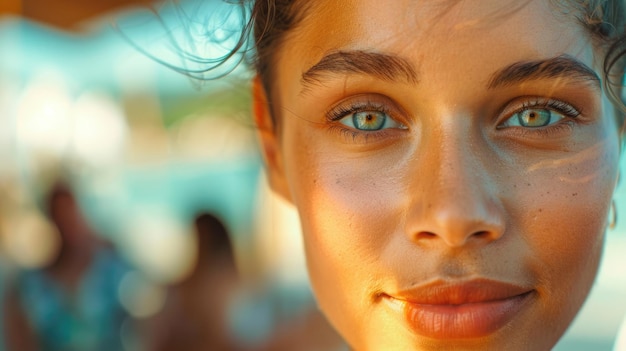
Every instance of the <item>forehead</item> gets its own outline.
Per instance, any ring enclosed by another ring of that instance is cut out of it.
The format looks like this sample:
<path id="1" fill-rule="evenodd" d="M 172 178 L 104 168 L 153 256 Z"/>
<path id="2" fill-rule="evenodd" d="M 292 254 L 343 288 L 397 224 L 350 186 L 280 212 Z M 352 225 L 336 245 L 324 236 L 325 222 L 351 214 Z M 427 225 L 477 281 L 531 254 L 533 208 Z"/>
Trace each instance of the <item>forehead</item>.
<path id="1" fill-rule="evenodd" d="M 528 60 L 544 54 L 556 56 L 566 51 L 576 55 L 589 48 L 589 35 L 577 18 L 575 11 L 566 12 L 562 3 L 557 6 L 550 0 L 480 0 L 470 1 L 448 0 L 392 0 L 388 1 L 366 0 L 320 0 L 308 8 L 301 22 L 288 38 L 279 56 L 298 57 L 304 66 L 311 66 L 324 55 L 333 50 L 365 49 L 387 52 L 413 58 L 417 63 L 426 55 L 433 54 L 444 56 L 449 53 L 466 55 L 467 60 L 483 59 L 509 51 L 525 51 Z"/>

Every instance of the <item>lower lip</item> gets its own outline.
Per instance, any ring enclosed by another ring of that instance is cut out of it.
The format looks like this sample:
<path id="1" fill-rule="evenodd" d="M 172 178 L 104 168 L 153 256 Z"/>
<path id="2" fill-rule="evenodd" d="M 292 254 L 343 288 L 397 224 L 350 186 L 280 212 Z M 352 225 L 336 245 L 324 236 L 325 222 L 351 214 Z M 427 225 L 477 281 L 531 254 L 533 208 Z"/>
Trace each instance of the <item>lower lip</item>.
<path id="1" fill-rule="evenodd" d="M 390 297 L 384 298 L 394 307 L 403 309 L 405 319 L 412 330 L 423 336 L 435 339 L 458 339 L 477 338 L 487 336 L 495 332 L 510 322 L 524 307 L 532 294 L 527 293 L 500 300 L 458 305 L 441 305 L 419 304 L 394 299 Z"/>

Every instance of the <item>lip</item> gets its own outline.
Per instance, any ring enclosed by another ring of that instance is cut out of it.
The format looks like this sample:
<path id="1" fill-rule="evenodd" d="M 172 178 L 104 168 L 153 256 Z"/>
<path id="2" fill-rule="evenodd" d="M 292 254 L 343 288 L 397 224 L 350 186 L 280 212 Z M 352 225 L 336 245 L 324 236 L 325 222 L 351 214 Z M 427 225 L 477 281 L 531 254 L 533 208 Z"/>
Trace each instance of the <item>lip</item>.
<path id="1" fill-rule="evenodd" d="M 392 294 L 381 294 L 382 299 L 394 310 L 402 313 L 405 321 L 411 330 L 423 336 L 435 339 L 460 339 L 484 337 L 494 333 L 512 321 L 521 311 L 536 292 L 531 288 L 525 287 L 503 282 L 485 279 L 475 279 L 470 281 L 460 282 L 449 282 L 440 280 L 408 290 Z"/>

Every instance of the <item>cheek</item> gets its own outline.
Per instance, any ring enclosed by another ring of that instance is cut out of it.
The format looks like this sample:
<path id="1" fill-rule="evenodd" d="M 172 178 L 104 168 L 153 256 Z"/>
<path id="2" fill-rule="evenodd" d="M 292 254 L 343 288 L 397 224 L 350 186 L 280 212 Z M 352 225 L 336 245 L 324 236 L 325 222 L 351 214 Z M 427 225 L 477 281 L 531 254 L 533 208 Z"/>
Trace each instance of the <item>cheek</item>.
<path id="1" fill-rule="evenodd" d="M 580 152 L 573 157 L 550 162 L 543 161 L 529 166 L 523 176 L 516 177 L 512 184 L 511 195 L 508 200 L 510 209 L 509 214 L 510 225 L 514 233 L 522 237 L 529 252 L 529 265 L 541 282 L 539 293 L 544 296 L 546 318 L 553 319 L 557 316 L 573 317 L 586 297 L 596 276 L 602 249 L 610 204 L 614 188 L 617 162 L 617 145 L 607 140 Z"/>
<path id="2" fill-rule="evenodd" d="M 406 185 L 399 175 L 405 171 L 396 161 L 401 157 L 400 152 L 368 152 L 358 155 L 351 155 L 319 142 L 323 137 L 315 137 L 315 133 L 307 133 L 296 130 L 292 134 L 292 147 L 286 154 L 288 177 L 295 204 L 299 211 L 306 241 L 323 249 L 338 251 L 342 248 L 347 248 L 366 259 L 378 253 L 370 251 L 370 247 L 382 248 L 391 235 L 400 225 L 397 220 L 402 216 L 401 202 L 405 196 Z"/>
<path id="3" fill-rule="evenodd" d="M 379 327 L 376 320 L 372 318 L 371 301 L 373 291 L 380 291 L 382 281 L 380 277 L 393 275 L 394 269 L 384 269 L 380 263 L 394 236 L 401 218 L 398 212 L 392 205 L 398 202 L 394 195 L 399 193 L 393 182 L 370 179 L 366 177 L 352 176 L 333 176 L 331 172 L 326 178 L 322 173 L 317 180 L 319 188 L 311 194 L 310 201 L 300 208 L 309 276 L 319 307 L 338 331 L 356 348 L 372 343 L 366 336 Z"/>
<path id="4" fill-rule="evenodd" d="M 380 282 L 373 278 L 383 274 L 389 275 L 390 271 L 384 272 L 379 260 L 402 224 L 402 199 L 404 186 L 396 174 L 400 171 L 391 161 L 397 157 L 390 155 L 346 159 L 344 154 L 315 143 L 310 139 L 311 143 L 294 143 L 294 148 L 290 150 L 288 158 L 293 160 L 288 167 L 294 201 L 299 212 L 301 220 L 310 279 L 320 307 L 337 329 L 348 335 L 364 335 L 363 324 L 355 321 L 370 319 L 364 306 L 368 306 L 372 293 Z M 307 140 L 305 135 L 299 135 L 299 141 Z M 306 150 L 315 149 L 314 154 Z"/>
<path id="5" fill-rule="evenodd" d="M 402 214 L 398 204 L 401 200 L 402 186 L 392 175 L 374 168 L 370 165 L 360 165 L 353 163 L 348 168 L 341 162 L 323 161 L 317 164 L 316 170 L 301 178 L 299 192 L 304 196 L 298 197 L 306 200 L 298 203 L 310 264 L 313 269 L 322 266 L 339 267 L 351 276 L 360 271 L 372 270 L 371 265 L 376 262 L 386 246 L 400 226 Z"/>

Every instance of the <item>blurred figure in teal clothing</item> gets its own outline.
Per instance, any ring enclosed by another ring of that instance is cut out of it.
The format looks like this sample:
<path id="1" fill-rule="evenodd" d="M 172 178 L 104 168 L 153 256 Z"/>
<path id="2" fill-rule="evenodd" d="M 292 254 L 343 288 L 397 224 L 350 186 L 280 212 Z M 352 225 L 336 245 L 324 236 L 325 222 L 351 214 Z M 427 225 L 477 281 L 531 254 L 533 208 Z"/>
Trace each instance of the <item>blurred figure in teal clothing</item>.
<path id="1" fill-rule="evenodd" d="M 122 324 L 127 319 L 127 315 L 118 298 L 119 283 L 128 267 L 125 262 L 108 243 L 101 240 L 94 232 L 85 219 L 71 189 L 64 184 L 58 183 L 51 188 L 45 203 L 48 216 L 57 228 L 61 237 L 61 247 L 54 261 L 41 269 L 25 270 L 17 274 L 8 287 L 4 299 L 3 307 L 4 313 L 4 338 L 8 351 L 49 351 L 100 350 L 114 351 L 123 349 L 120 334 Z"/>

